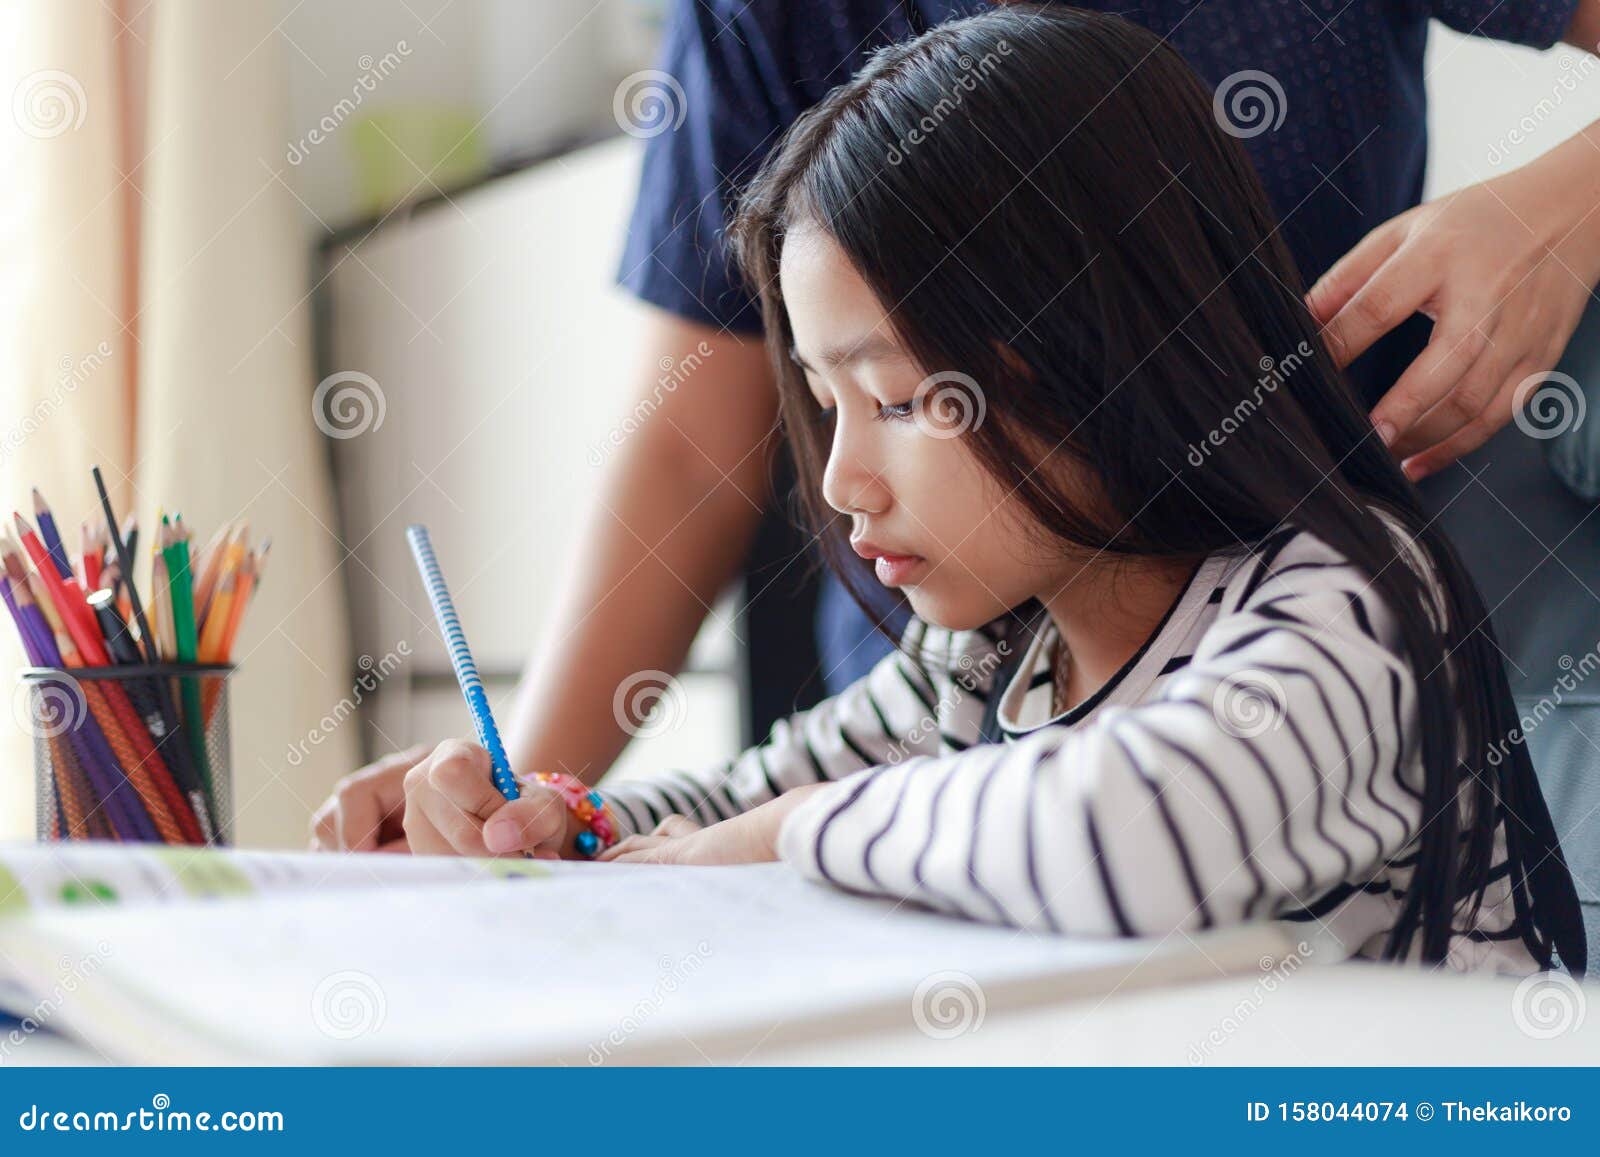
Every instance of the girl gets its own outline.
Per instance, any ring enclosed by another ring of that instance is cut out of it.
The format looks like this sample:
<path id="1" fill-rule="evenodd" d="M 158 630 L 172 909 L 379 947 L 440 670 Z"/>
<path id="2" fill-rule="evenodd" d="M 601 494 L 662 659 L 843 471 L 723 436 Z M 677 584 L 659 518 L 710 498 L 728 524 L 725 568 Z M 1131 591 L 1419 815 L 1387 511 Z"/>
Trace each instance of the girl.
<path id="1" fill-rule="evenodd" d="M 448 742 L 408 774 L 405 825 L 412 850 L 571 856 L 621 835 L 601 859 L 716 864 L 781 858 L 815 880 L 1020 927 L 1079 935 L 1156 935 L 1271 917 L 1303 922 L 1316 950 L 1521 971 L 1586 963 L 1575 892 L 1523 747 L 1501 742 L 1517 724 L 1485 610 L 1448 544 L 1425 524 L 1410 486 L 1358 410 L 1302 305 L 1303 288 L 1247 158 L 1203 85 L 1151 34 L 1115 17 L 1019 4 L 944 25 L 885 51 L 796 124 L 746 192 L 733 237 L 745 272 L 759 291 L 806 499 L 832 562 L 858 580 L 857 555 L 916 612 L 898 651 L 841 694 L 793 717 L 726 767 L 621 783 L 569 808 L 547 784 L 508 804 L 495 795 L 481 748 Z M 608 804 L 609 822 L 584 818 L 595 800 Z"/>

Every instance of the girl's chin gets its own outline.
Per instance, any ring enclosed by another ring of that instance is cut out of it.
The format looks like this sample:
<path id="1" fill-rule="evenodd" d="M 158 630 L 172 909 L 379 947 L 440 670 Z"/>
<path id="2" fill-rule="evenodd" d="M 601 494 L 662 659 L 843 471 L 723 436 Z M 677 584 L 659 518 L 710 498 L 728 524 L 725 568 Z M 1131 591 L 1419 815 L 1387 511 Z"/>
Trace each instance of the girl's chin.
<path id="1" fill-rule="evenodd" d="M 941 597 L 939 592 L 931 591 L 921 586 L 912 586 L 902 590 L 911 608 L 918 618 L 931 625 L 957 632 L 975 630 L 996 619 L 1003 611 L 994 609 L 989 600 L 963 600 Z"/>

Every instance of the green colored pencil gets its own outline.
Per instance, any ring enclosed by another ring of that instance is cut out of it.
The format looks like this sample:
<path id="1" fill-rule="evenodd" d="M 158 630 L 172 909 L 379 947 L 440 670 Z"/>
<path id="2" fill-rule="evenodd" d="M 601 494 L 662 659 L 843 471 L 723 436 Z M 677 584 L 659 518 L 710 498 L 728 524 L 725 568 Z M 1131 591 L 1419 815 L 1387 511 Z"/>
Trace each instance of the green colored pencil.
<path id="1" fill-rule="evenodd" d="M 163 514 L 162 524 L 163 553 L 170 576 L 175 641 L 180 663 L 197 662 L 198 643 L 188 542 Z M 206 753 L 201 691 L 198 678 L 180 677 L 180 686 L 184 707 L 184 721 L 194 759 L 200 771 L 209 797 L 215 801 L 210 765 Z M 176 525 L 182 526 L 180 515 Z"/>

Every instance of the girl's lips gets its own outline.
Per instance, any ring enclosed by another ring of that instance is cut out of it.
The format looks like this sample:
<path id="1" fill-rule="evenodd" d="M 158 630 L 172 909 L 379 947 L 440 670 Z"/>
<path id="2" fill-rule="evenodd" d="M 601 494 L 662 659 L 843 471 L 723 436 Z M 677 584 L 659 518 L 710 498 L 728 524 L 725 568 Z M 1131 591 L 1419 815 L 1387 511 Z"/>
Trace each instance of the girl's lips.
<path id="1" fill-rule="evenodd" d="M 924 559 L 919 556 L 901 555 L 880 555 L 875 560 L 875 573 L 879 582 L 887 587 L 895 587 L 908 583 L 925 563 Z"/>

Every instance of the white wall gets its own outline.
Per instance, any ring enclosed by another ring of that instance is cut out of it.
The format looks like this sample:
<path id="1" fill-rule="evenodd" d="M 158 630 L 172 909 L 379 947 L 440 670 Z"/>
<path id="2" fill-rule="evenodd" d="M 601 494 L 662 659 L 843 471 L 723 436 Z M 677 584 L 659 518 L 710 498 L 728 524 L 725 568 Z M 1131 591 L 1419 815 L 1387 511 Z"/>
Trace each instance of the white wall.
<path id="1" fill-rule="evenodd" d="M 1600 116 L 1600 59 L 1563 44 L 1545 53 L 1464 36 L 1435 23 L 1426 59 L 1430 105 L 1429 126 L 1431 138 L 1426 196 L 1431 197 L 1498 176 L 1548 150 Z"/>
<path id="2" fill-rule="evenodd" d="M 280 53 L 289 78 L 291 123 L 297 135 L 271 163 L 285 171 L 306 211 L 308 228 L 313 236 L 363 215 L 354 166 L 353 123 L 367 113 L 427 110 L 458 112 L 482 134 L 493 159 L 536 153 L 574 135 L 614 130 L 611 99 L 619 79 L 652 62 L 663 0 L 343 0 L 308 3 L 274 0 L 284 11 L 272 41 L 260 50 Z M 414 174 L 418 196 L 432 193 L 424 162 Z M 337 124 L 321 143 L 306 139 L 326 118 Z M 340 101 L 359 105 L 354 116 L 339 113 Z"/>

